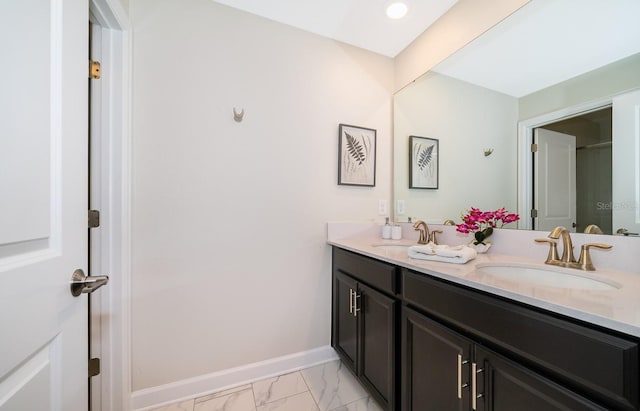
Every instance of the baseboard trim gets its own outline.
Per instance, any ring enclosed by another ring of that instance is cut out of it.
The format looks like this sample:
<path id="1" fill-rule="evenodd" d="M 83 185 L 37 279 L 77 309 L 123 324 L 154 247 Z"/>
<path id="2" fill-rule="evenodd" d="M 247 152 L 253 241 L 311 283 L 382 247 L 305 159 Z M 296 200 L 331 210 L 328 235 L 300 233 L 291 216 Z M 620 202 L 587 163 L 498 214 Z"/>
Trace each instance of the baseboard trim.
<path id="1" fill-rule="evenodd" d="M 331 346 L 324 346 L 315 349 L 250 364 L 196 377 L 133 392 L 131 397 L 132 409 L 141 411 L 195 397 L 201 396 L 257 381 L 263 379 L 295 371 L 337 359 L 339 358 Z"/>

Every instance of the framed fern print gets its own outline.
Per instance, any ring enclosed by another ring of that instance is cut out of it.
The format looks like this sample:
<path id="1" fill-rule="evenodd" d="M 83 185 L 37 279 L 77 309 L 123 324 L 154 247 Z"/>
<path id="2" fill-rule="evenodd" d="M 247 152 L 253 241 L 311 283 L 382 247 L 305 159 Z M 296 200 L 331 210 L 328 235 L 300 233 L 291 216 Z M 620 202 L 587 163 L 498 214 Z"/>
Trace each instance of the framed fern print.
<path id="1" fill-rule="evenodd" d="M 339 124 L 339 148 L 338 185 L 375 186 L 376 136 L 376 130 L 367 128 L 343 124 Z"/>
<path id="2" fill-rule="evenodd" d="M 436 139 L 414 136 L 410 136 L 409 142 L 410 146 L 409 153 L 410 153 L 409 168 L 409 188 L 430 189 L 438 189 L 439 175 L 439 141 Z"/>

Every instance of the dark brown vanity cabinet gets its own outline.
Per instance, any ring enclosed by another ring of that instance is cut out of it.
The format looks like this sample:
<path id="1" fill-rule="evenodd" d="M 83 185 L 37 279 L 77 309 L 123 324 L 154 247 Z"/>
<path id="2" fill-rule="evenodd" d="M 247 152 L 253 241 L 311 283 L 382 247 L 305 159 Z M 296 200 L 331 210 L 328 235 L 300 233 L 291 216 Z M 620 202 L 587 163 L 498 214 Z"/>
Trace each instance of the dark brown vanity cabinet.
<path id="1" fill-rule="evenodd" d="M 437 322 L 411 309 L 405 309 L 402 316 L 403 338 L 402 362 L 403 366 L 402 387 L 402 407 L 404 411 L 478 410 L 513 411 L 580 410 L 602 410 L 606 409 L 539 375 L 457 333 Z"/>
<path id="2" fill-rule="evenodd" d="M 361 382 L 387 411 L 396 410 L 397 352 L 396 347 L 399 334 L 397 327 L 397 319 L 400 302 L 396 300 L 398 270 L 395 266 L 339 249 L 333 247 L 332 292 L 332 345 L 342 360 L 353 372 Z"/>
<path id="3" fill-rule="evenodd" d="M 479 411 L 618 410 L 625 411 L 640 410 L 640 339 L 465 286 L 399 267 L 334 247 L 333 251 L 332 344 L 343 361 L 387 410 L 418 411 Z"/>
<path id="4" fill-rule="evenodd" d="M 407 270 L 402 270 L 402 298 L 404 303 L 402 317 L 402 411 L 455 410 L 530 411 L 553 410 L 639 410 L 639 340 L 544 312 L 504 299 Z"/>

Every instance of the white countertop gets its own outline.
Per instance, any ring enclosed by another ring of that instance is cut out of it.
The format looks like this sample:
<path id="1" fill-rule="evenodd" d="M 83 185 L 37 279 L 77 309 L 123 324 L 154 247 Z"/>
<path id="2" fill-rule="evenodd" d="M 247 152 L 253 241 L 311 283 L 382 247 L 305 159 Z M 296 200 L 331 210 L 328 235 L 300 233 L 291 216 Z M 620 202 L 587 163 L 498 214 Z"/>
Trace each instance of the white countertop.
<path id="1" fill-rule="evenodd" d="M 519 282 L 515 280 L 488 276 L 477 270 L 479 264 L 487 263 L 532 264 L 544 269 L 549 267 L 544 264 L 544 258 L 540 260 L 494 253 L 490 250 L 487 254 L 479 254 L 477 258 L 464 264 L 456 264 L 412 259 L 408 257 L 406 245 L 415 245 L 415 239 L 385 240 L 365 232 L 345 238 L 329 238 L 328 244 L 384 261 L 422 273 L 504 297 L 634 336 L 640 337 L 640 275 L 636 274 L 610 270 L 600 270 L 589 272 L 571 269 L 565 269 L 609 283 L 614 282 L 622 287 L 603 290 L 571 289 Z M 379 247 L 379 245 L 401 245 L 396 247 Z"/>

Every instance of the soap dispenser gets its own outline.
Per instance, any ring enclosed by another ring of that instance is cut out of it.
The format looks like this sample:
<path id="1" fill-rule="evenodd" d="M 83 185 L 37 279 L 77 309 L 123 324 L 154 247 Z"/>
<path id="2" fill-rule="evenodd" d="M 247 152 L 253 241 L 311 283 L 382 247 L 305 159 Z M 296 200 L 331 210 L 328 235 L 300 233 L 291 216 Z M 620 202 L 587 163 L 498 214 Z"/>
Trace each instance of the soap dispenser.
<path id="1" fill-rule="evenodd" d="M 390 224 L 389 223 L 389 217 L 386 217 L 386 222 L 384 226 L 382 226 L 382 238 L 385 239 L 391 239 L 392 232 L 392 228 Z"/>
<path id="2" fill-rule="evenodd" d="M 391 238 L 395 240 L 399 240 L 402 239 L 402 228 L 400 225 L 396 224 L 397 225 L 392 226 L 392 231 Z"/>

